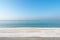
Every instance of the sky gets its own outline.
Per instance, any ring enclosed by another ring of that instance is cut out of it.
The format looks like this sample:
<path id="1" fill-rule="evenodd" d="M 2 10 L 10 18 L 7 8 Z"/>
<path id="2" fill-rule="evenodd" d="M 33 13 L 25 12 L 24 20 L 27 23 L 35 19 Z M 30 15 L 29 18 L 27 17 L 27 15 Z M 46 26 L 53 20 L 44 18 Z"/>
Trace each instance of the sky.
<path id="1" fill-rule="evenodd" d="M 0 0 L 0 20 L 35 20 L 48 19 L 60 19 L 60 0 Z"/>

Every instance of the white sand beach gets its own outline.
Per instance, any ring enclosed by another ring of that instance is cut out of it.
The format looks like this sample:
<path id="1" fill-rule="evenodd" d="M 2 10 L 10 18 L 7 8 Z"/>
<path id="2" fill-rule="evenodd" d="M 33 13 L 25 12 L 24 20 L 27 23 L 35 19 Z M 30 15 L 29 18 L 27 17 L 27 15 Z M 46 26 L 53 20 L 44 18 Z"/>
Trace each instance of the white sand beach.
<path id="1" fill-rule="evenodd" d="M 60 37 L 60 28 L 0 28 L 0 37 Z"/>

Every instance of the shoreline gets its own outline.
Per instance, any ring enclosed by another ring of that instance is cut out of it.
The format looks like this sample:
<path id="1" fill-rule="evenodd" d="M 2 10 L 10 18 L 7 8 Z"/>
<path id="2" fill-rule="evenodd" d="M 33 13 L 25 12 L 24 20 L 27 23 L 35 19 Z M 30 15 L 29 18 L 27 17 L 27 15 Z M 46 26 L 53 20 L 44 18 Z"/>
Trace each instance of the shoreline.
<path id="1" fill-rule="evenodd" d="M 60 37 L 60 28 L 0 28 L 0 37 Z"/>

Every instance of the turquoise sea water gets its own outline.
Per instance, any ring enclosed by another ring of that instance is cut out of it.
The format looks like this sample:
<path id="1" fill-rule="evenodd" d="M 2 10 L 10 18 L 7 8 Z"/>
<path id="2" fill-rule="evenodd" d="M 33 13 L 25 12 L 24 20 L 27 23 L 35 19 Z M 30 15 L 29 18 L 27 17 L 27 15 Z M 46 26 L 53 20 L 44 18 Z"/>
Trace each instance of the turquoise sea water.
<path id="1" fill-rule="evenodd" d="M 0 27 L 8 27 L 6 28 L 11 27 L 15 28 L 16 26 L 16 28 L 19 27 L 60 27 L 60 21 L 58 21 L 54 20 L 56 21 L 52 20 L 47 21 L 49 20 L 0 20 Z"/>

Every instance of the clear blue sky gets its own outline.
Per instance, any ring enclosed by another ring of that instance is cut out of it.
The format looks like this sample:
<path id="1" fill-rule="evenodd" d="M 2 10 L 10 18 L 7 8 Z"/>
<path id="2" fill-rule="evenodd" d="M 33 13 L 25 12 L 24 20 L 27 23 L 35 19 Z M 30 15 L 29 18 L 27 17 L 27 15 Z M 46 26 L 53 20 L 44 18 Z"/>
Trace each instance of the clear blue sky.
<path id="1" fill-rule="evenodd" d="M 0 0 L 0 20 L 28 20 L 29 18 L 29 20 L 33 19 L 34 21 L 34 19 L 38 20 L 43 19 L 60 19 L 60 0 Z"/>

